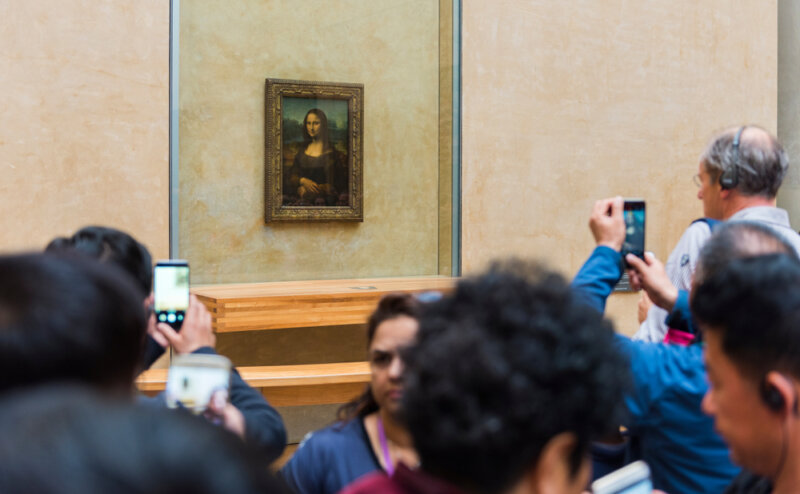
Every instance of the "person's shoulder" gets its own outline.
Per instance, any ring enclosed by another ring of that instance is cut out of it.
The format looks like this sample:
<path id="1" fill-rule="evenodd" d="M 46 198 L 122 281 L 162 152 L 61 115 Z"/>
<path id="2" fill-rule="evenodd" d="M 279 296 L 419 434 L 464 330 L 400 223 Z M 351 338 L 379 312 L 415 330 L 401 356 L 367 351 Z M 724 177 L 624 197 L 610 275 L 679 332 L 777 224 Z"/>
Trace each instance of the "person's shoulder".
<path id="1" fill-rule="evenodd" d="M 375 472 L 364 476 L 342 490 L 340 494 L 404 494 L 405 491 L 398 486 L 394 481 L 383 472 Z"/>
<path id="2" fill-rule="evenodd" d="M 649 369 L 656 374 L 662 374 L 666 377 L 678 375 L 678 379 L 696 375 L 705 376 L 702 345 L 683 346 L 674 344 L 648 342 L 631 339 L 621 335 L 617 335 L 618 342 L 629 356 L 635 371 L 634 374 L 643 374 L 642 370 Z"/>
<path id="3" fill-rule="evenodd" d="M 339 451 L 348 444 L 358 441 L 363 443 L 363 428 L 361 419 L 357 418 L 352 420 L 341 422 L 337 422 L 331 425 L 308 434 L 306 436 L 300 444 L 299 449 L 310 447 L 314 449 L 323 450 L 331 449 Z"/>
<path id="4" fill-rule="evenodd" d="M 704 218 L 696 219 L 687 227 L 680 240 L 687 239 L 698 239 L 696 238 L 706 239 L 710 237 L 714 226 L 720 221 Z"/>
<path id="5" fill-rule="evenodd" d="M 668 259 L 668 264 L 682 267 L 693 266 L 693 258 L 696 257 L 696 253 L 702 246 L 712 235 L 712 228 L 706 221 L 696 220 L 689 225 L 683 233 Z"/>

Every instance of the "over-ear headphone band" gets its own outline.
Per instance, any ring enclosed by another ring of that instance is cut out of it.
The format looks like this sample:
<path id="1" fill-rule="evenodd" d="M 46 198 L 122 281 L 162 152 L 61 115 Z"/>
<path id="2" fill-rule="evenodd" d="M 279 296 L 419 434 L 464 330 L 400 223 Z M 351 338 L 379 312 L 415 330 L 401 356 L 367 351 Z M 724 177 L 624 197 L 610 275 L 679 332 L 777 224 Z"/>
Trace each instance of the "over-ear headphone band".
<path id="1" fill-rule="evenodd" d="M 723 171 L 719 178 L 719 183 L 723 189 L 734 189 L 738 184 L 739 179 L 738 174 L 738 170 L 741 135 L 747 126 L 742 126 L 735 134 L 732 145 L 733 158 L 729 167 Z"/>

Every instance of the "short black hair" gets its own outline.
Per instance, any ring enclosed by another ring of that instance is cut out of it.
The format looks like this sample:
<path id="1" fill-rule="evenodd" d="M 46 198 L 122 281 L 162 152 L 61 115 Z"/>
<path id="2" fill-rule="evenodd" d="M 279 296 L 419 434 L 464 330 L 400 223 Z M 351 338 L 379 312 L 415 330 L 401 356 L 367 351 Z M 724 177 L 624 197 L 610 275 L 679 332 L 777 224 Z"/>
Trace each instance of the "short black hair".
<path id="1" fill-rule="evenodd" d="M 784 253 L 797 259 L 797 254 L 794 248 L 777 231 L 762 223 L 750 221 L 730 221 L 721 224 L 715 230 L 711 238 L 705 243 L 701 249 L 695 274 L 695 282 L 700 283 L 707 277 L 719 271 L 734 260 L 746 257 L 772 253 Z"/>
<path id="2" fill-rule="evenodd" d="M 103 262 L 107 262 L 115 265 L 133 277 L 145 297 L 149 294 L 152 288 L 152 258 L 148 249 L 129 234 L 113 228 L 100 226 L 87 226 L 79 230 L 70 237 L 57 237 L 50 242 L 44 250 L 48 253 L 55 252 L 76 251 Z"/>
<path id="3" fill-rule="evenodd" d="M 137 494 L 153 493 L 238 494 L 281 492 L 276 481 L 268 473 L 266 460 L 230 433 L 186 412 L 111 400 L 84 388 L 69 386 L 54 387 L 46 386 L 11 394 L 0 400 L 0 442 L 0 492 L 25 492 L 41 494 L 99 494 L 104 493 Z"/>
<path id="4" fill-rule="evenodd" d="M 104 388 L 131 390 L 136 368 L 142 352 L 146 326 L 144 309 L 139 292 L 130 278 L 118 268 L 76 255 L 36 254 L 0 256 L 0 392 L 13 388 L 60 379 L 78 381 Z"/>
<path id="5" fill-rule="evenodd" d="M 746 374 L 758 380 L 771 370 L 777 370 L 800 378 L 800 262 L 785 254 L 771 254 L 736 260 L 707 278 L 695 288 L 692 303 L 693 314 L 707 332 L 714 332 L 720 335 L 723 352 Z"/>
<path id="6" fill-rule="evenodd" d="M 423 307 L 417 344 L 407 351 L 403 413 L 425 471 L 468 490 L 494 494 L 508 488 L 536 463 L 547 442 L 559 433 L 573 432 L 578 442 L 570 460 L 575 474 L 587 452 L 590 441 L 615 429 L 622 420 L 623 392 L 628 381 L 628 365 L 614 344 L 612 324 L 574 295 L 563 277 L 542 267 L 520 261 L 495 263 L 485 274 L 460 280 L 452 294 Z"/>

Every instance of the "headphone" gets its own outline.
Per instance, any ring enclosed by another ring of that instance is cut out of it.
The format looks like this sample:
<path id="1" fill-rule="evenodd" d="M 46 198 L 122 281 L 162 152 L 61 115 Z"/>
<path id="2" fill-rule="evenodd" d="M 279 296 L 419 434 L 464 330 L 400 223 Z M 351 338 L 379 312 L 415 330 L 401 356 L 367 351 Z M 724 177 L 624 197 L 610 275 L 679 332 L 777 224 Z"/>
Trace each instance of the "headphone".
<path id="1" fill-rule="evenodd" d="M 783 411 L 785 407 L 785 401 L 783 396 L 777 388 L 772 384 L 768 382 L 765 375 L 760 384 L 759 389 L 763 401 L 769 409 L 775 412 Z M 798 398 L 795 394 L 792 407 L 792 410 L 795 415 L 798 415 Z"/>
<path id="2" fill-rule="evenodd" d="M 727 190 L 735 188 L 738 184 L 739 179 L 738 174 L 739 151 L 741 136 L 747 126 L 742 126 L 737 132 L 734 137 L 732 145 L 733 151 L 733 157 L 732 164 L 719 176 L 719 182 L 722 188 L 723 189 Z"/>

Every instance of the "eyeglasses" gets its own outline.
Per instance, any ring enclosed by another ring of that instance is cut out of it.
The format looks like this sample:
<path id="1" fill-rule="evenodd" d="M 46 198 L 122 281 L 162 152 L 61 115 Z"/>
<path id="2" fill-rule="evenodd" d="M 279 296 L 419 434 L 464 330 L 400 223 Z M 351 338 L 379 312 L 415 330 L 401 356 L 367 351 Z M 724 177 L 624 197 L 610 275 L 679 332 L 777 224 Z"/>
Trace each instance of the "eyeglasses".
<path id="1" fill-rule="evenodd" d="M 701 178 L 699 174 L 695 174 L 692 178 L 695 185 L 699 188 L 703 187 L 703 183 Z"/>

